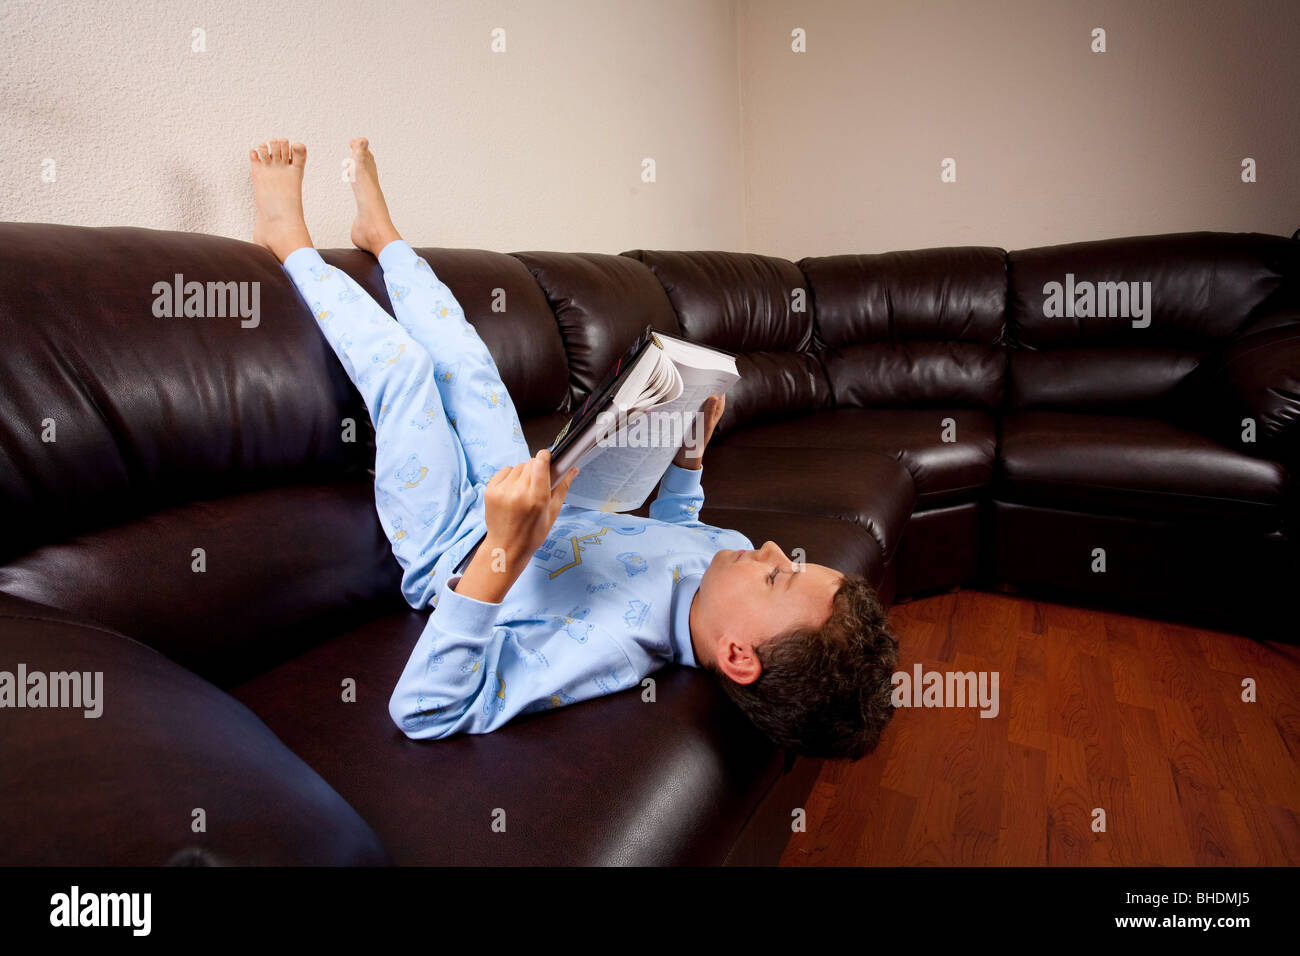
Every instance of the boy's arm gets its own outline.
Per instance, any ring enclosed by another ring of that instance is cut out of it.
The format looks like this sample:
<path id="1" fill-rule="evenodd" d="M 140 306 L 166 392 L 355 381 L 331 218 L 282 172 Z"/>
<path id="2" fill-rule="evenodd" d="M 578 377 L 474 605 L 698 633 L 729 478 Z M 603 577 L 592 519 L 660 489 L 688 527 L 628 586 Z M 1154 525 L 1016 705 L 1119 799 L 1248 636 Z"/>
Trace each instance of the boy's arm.
<path id="1" fill-rule="evenodd" d="M 699 513 L 705 497 L 701 485 L 703 453 L 725 408 L 725 395 L 709 397 L 701 407 L 700 414 L 692 423 L 692 430 L 684 444 L 666 470 L 660 484 L 658 494 L 647 512 L 650 518 L 671 523 L 686 523 L 699 522 Z"/>
<path id="2" fill-rule="evenodd" d="M 489 602 L 477 600 L 459 591 L 456 584 L 463 584 L 464 575 L 450 579 L 442 593 L 390 697 L 389 710 L 391 718 L 406 735 L 413 739 L 437 738 L 446 736 L 480 694 L 487 674 L 486 654 L 501 601 Z M 472 565 L 485 550 L 480 547 Z"/>
<path id="3" fill-rule="evenodd" d="M 463 575 L 450 578 L 389 700 L 390 716 L 409 738 L 443 737 L 479 696 L 487 673 L 485 655 L 503 599 L 549 533 L 578 468 L 574 467 L 554 489 L 550 488 L 550 454 L 545 448 L 527 462 L 499 470 L 485 489 L 485 514 L 488 532 Z"/>
<path id="4" fill-rule="evenodd" d="M 659 486 L 658 494 L 648 509 L 648 516 L 653 519 L 670 523 L 685 524 L 700 522 L 699 513 L 704 501 L 704 494 L 701 483 L 702 469 L 699 465 L 692 469 L 683 468 L 674 463 L 668 466 Z"/>
<path id="5" fill-rule="evenodd" d="M 550 531 L 578 470 L 575 465 L 552 489 L 550 485 L 550 451 L 543 448 L 529 461 L 501 469 L 489 481 L 484 493 L 487 533 L 460 581 L 459 593 L 481 602 L 500 603 L 523 571 L 529 558 L 541 547 Z"/>

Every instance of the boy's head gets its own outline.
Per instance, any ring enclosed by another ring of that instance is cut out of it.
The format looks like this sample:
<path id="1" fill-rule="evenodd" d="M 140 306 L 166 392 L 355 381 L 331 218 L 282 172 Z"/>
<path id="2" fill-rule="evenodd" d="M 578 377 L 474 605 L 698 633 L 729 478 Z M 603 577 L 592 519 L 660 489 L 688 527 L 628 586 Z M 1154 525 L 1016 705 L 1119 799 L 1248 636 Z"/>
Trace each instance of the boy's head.
<path id="1" fill-rule="evenodd" d="M 704 573 L 690 611 L 691 638 L 699 664 L 716 675 L 724 690 L 760 730 L 780 745 L 807 756 L 856 760 L 873 750 L 892 713 L 892 676 L 897 660 L 897 642 L 888 629 L 886 613 L 864 577 L 809 563 L 799 571 L 775 543 L 769 540 L 757 551 L 720 550 Z"/>

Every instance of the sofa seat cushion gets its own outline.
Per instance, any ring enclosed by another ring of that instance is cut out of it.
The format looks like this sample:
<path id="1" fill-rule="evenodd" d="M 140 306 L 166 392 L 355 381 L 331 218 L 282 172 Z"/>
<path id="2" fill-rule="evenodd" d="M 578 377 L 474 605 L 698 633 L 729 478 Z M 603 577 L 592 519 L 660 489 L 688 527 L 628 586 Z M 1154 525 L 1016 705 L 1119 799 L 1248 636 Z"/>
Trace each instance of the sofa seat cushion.
<path id="1" fill-rule="evenodd" d="M 173 863 L 249 866 L 285 865 L 308 866 L 387 865 L 391 858 L 367 822 L 298 755 L 287 748 L 247 706 L 145 645 L 65 611 L 0 594 L 0 669 L 12 674 L 25 667 L 24 692 L 37 685 L 27 683 L 36 674 L 46 675 L 44 706 L 5 709 L 0 742 L 0 862 L 7 866 L 158 866 Z M 192 831 L 196 808 L 204 810 L 205 831 Z M 178 607 L 178 624 L 194 615 Z M 69 681 L 57 675 L 97 676 Z"/>
<path id="2" fill-rule="evenodd" d="M 810 447 L 865 450 L 892 457 L 906 467 L 915 482 L 917 511 L 977 500 L 989 489 L 994 475 L 996 427 L 993 415 L 984 410 L 965 408 L 888 409 L 860 408 L 839 408 L 815 412 L 788 419 L 738 429 L 723 436 L 722 445 L 741 447 Z"/>
<path id="3" fill-rule="evenodd" d="M 888 456 L 855 449 L 737 447 L 724 445 L 707 449 L 702 480 L 705 496 L 705 512 L 711 507 L 755 511 L 768 511 L 836 518 L 860 524 L 876 539 L 886 563 L 890 562 L 915 504 L 915 487 L 908 471 Z M 814 531 L 804 531 L 805 541 L 778 542 L 788 554 L 791 547 L 812 545 Z"/>
<path id="4" fill-rule="evenodd" d="M 289 657 L 304 647 L 404 605 L 400 596 L 401 571 L 376 516 L 373 485 L 370 480 L 277 487 L 192 502 L 161 510 L 121 525 L 85 532 L 67 540 L 52 542 L 0 566 L 0 592 L 67 610 L 139 640 L 224 689 Z"/>
<path id="5" fill-rule="evenodd" d="M 1246 456 L 1188 429 L 1157 419 L 1056 412 L 1021 412 L 1004 418 L 1000 453 L 998 499 L 1075 511 L 1174 520 L 1221 519 L 1244 523 L 1266 532 L 1281 528 L 1287 474 L 1282 464 Z"/>
<path id="6" fill-rule="evenodd" d="M 387 707 L 390 694 L 424 625 L 426 614 L 407 611 L 372 620 L 234 688 L 232 692 L 341 794 L 369 823 L 399 865 L 720 865 L 750 817 L 782 774 L 784 754 L 763 738 L 704 671 L 671 664 L 655 672 L 655 701 L 644 702 L 640 688 L 518 718 L 493 733 L 424 741 L 409 740 L 392 722 Z M 342 701 L 341 681 L 356 680 L 356 702 Z M 504 833 L 493 828 L 494 818 L 505 824 Z"/>

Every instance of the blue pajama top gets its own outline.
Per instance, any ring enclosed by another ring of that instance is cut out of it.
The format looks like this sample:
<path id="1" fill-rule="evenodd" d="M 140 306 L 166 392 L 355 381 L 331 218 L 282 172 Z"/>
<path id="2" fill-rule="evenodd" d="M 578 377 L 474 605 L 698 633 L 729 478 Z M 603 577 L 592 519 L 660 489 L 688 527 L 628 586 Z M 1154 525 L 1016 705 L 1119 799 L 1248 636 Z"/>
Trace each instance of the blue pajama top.
<path id="1" fill-rule="evenodd" d="M 707 526 L 696 518 L 703 504 L 702 471 L 669 465 L 647 517 L 562 507 L 548 537 L 501 602 L 487 603 L 455 592 L 461 574 L 449 578 L 391 696 L 388 711 L 406 736 L 417 739 L 494 731 L 519 714 L 555 708 L 633 687 L 649 674 L 671 662 L 697 668 L 689 628 L 689 612 L 703 573 L 718 550 L 753 548 L 752 542 L 738 531 Z"/>

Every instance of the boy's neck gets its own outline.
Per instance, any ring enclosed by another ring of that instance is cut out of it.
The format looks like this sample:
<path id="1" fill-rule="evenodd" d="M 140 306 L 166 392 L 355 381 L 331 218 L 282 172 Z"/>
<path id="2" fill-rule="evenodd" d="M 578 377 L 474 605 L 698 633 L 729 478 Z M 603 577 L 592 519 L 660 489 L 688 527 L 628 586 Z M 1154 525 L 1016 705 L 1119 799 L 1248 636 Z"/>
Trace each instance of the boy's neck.
<path id="1" fill-rule="evenodd" d="M 702 651 L 702 642 L 696 639 L 697 629 L 696 608 L 699 596 L 698 588 L 692 598 L 691 606 L 688 616 L 688 635 L 696 663 L 701 667 L 706 666 L 706 659 Z"/>

